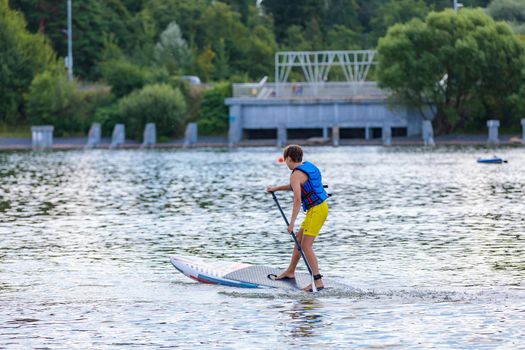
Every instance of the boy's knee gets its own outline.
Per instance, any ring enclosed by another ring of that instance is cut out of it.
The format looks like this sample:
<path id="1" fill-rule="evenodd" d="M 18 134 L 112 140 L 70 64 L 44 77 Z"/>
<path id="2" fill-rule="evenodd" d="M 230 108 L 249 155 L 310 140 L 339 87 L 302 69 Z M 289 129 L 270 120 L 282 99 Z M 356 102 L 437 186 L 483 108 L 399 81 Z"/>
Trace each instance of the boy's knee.
<path id="1" fill-rule="evenodd" d="M 306 243 L 303 242 L 302 247 L 303 251 L 308 252 L 312 251 L 313 249 L 312 244 Z"/>

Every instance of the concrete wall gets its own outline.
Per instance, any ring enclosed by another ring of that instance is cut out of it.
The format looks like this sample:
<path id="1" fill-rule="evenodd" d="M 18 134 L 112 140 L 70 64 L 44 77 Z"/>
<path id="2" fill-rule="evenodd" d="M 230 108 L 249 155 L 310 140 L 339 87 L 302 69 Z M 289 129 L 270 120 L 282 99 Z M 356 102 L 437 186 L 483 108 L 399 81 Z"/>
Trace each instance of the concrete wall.
<path id="1" fill-rule="evenodd" d="M 243 129 L 276 129 L 283 126 L 288 129 L 297 128 L 323 128 L 337 126 L 341 128 L 381 128 L 385 125 L 392 127 L 406 127 L 408 136 L 421 134 L 421 116 L 417 111 L 401 105 L 392 107 L 386 99 L 346 99 L 342 98 L 336 99 L 285 99 L 229 98 L 224 102 L 229 106 L 230 114 L 230 144 L 234 145 L 242 139 Z"/>

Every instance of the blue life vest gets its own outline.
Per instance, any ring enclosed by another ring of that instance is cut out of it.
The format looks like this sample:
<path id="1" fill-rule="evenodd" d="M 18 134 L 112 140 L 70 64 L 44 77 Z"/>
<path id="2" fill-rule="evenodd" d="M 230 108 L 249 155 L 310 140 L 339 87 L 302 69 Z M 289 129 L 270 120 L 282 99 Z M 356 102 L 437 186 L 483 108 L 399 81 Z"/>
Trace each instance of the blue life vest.
<path id="1" fill-rule="evenodd" d="M 301 189 L 301 197 L 303 210 L 306 211 L 311 208 L 324 202 L 328 197 L 328 195 L 325 190 L 323 186 L 321 172 L 316 166 L 309 162 L 304 162 L 303 164 L 295 168 L 294 171 L 299 170 L 307 175 L 308 179 L 303 185 Z"/>

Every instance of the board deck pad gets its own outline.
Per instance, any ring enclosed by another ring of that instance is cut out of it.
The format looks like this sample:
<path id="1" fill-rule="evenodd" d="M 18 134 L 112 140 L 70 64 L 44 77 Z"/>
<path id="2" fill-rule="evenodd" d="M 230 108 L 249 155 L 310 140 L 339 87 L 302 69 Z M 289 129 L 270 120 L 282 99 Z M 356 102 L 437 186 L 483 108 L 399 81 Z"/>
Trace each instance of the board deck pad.
<path id="1" fill-rule="evenodd" d="M 224 278 L 239 281 L 257 284 L 265 286 L 286 289 L 303 289 L 311 284 L 311 276 L 306 273 L 295 273 L 295 279 L 277 280 L 273 280 L 267 277 L 271 274 L 278 276 L 285 270 L 266 266 L 262 266 L 252 265 L 225 275 Z M 323 280 L 323 284 L 325 288 L 347 288 L 348 286 L 342 283 L 337 282 L 332 279 L 324 277 Z"/>
<path id="2" fill-rule="evenodd" d="M 224 278 L 267 286 L 271 287 L 289 289 L 301 289 L 307 286 L 311 283 L 311 277 L 305 273 L 296 273 L 295 279 L 279 280 L 272 280 L 267 276 L 271 274 L 278 276 L 283 272 L 283 269 L 279 269 L 266 266 L 250 266 L 245 268 L 235 271 L 224 276 Z"/>

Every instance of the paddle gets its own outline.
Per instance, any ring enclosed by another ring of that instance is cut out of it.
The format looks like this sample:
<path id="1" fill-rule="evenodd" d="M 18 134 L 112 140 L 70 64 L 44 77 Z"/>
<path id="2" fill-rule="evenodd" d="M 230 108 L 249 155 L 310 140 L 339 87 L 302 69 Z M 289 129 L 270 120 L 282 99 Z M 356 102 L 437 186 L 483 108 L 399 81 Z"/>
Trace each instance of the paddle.
<path id="1" fill-rule="evenodd" d="M 294 232 L 293 231 L 290 233 L 303 259 L 310 274 L 311 278 L 312 291 L 317 293 L 317 288 L 316 288 L 314 280 L 314 276 L 309 263 L 302 249 L 301 245 L 297 239 L 297 238 Z M 271 192 L 271 193 L 276 204 L 288 228 L 289 222 L 281 207 L 279 202 L 274 192 Z"/>

